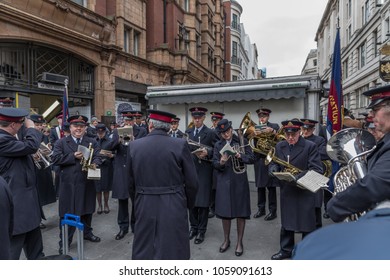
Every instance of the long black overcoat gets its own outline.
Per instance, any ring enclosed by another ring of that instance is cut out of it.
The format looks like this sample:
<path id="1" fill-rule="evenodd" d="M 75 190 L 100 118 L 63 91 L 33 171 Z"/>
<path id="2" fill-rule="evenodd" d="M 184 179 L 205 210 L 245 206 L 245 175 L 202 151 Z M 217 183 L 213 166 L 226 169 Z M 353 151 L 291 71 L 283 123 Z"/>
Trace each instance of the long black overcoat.
<path id="1" fill-rule="evenodd" d="M 13 218 L 13 208 L 12 195 L 7 183 L 1 176 L 0 178 L 0 236 L 0 260 L 8 260 L 10 257 L 10 240 L 12 236 Z"/>
<path id="2" fill-rule="evenodd" d="M 210 148 L 207 149 L 208 155 L 206 159 L 200 159 L 195 155 L 193 153 L 193 159 L 196 169 L 198 176 L 199 184 L 199 188 L 196 199 L 195 206 L 198 207 L 209 207 L 210 203 L 212 186 L 213 180 L 213 167 L 212 162 L 214 146 L 219 139 L 218 135 L 216 134 L 215 130 L 209 128 L 204 125 L 200 131 L 197 138 L 194 137 L 195 126 L 190 129 L 186 130 L 186 134 L 188 134 L 188 138 L 196 142 L 200 142 L 201 144 L 205 145 Z M 193 151 L 199 148 L 190 144 L 190 150 Z"/>
<path id="3" fill-rule="evenodd" d="M 131 142 L 129 147 L 130 184 L 132 189 L 135 189 L 135 229 L 132 256 L 133 259 L 189 259 L 190 255 L 188 215 L 188 209 L 193 207 L 198 186 L 198 181 L 196 172 L 189 148 L 185 140 L 168 136 L 167 132 L 159 129 L 154 129 L 144 138 Z"/>
<path id="4" fill-rule="evenodd" d="M 310 192 L 297 186 L 296 183 L 290 183 L 282 180 L 280 183 L 281 188 L 280 193 L 281 221 L 282 227 L 289 231 L 306 232 L 310 232 L 316 229 L 315 204 L 315 193 Z M 276 146 L 275 156 L 280 159 L 287 162 L 289 154 L 289 163 L 303 171 L 296 176 L 299 178 L 306 174 L 308 170 L 313 170 L 322 174 L 322 166 L 320 156 L 318 152 L 317 147 L 313 142 L 306 140 L 301 136 L 290 152 L 288 141 L 279 142 Z M 274 170 L 274 164 L 273 161 L 270 165 L 270 170 Z M 284 169 L 281 165 L 279 169 Z"/>
<path id="5" fill-rule="evenodd" d="M 226 140 L 222 139 L 215 144 L 213 158 L 213 165 L 216 171 L 216 187 L 215 210 L 216 216 L 223 218 L 249 218 L 251 213 L 250 200 L 250 195 L 249 184 L 246 170 L 242 174 L 237 174 L 233 171 L 232 160 L 231 156 L 224 166 L 220 164 L 220 160 L 221 156 L 220 151 L 226 144 Z M 247 145 L 246 139 L 244 142 L 246 152 L 241 154 L 242 159 L 241 159 L 244 164 L 253 164 L 254 160 L 254 155 L 251 148 Z M 240 145 L 238 138 L 234 135 L 230 146 Z"/>
<path id="6" fill-rule="evenodd" d="M 60 183 L 61 187 L 59 193 L 59 214 L 61 218 L 67 213 L 79 215 L 91 214 L 95 212 L 96 204 L 96 192 L 93 180 L 87 180 L 87 171 L 82 171 L 81 161 L 73 156 L 79 147 L 73 139 L 71 135 L 70 135 L 57 141 L 54 147 L 52 157 L 53 163 L 60 167 Z M 101 164 L 100 149 L 95 139 L 84 136 L 82 139 L 81 144 L 87 148 L 91 142 L 94 150 L 91 163 L 95 163 L 99 167 Z"/>
<path id="7" fill-rule="evenodd" d="M 113 159 L 103 155 L 101 155 L 102 164 L 100 165 L 101 173 L 101 179 L 95 181 L 96 192 L 109 191 L 112 189 L 113 175 Z M 111 151 L 114 149 L 114 140 L 116 139 L 110 138 L 109 137 L 107 132 L 104 137 L 100 138 L 101 139 L 97 138 L 97 140 L 98 144 L 101 149 Z"/>
<path id="8" fill-rule="evenodd" d="M 24 137 L 19 140 L 15 137 L 0 128 L 0 174 L 7 182 L 11 191 L 14 205 L 14 220 L 13 235 L 16 235 L 28 232 L 38 227 L 41 221 L 41 209 L 38 195 L 37 186 L 36 169 L 32 157 L 39 148 L 41 137 L 41 133 L 34 128 L 29 128 L 24 131 Z"/>

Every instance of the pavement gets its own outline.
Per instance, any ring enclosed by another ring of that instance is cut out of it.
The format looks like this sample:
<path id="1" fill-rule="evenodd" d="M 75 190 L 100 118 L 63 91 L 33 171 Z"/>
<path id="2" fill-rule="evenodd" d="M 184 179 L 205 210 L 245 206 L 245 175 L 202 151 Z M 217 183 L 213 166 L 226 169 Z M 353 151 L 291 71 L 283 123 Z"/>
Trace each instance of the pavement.
<path id="1" fill-rule="evenodd" d="M 219 253 L 219 248 L 223 241 L 223 236 L 222 223 L 220 219 L 214 217 L 209 220 L 205 241 L 201 244 L 194 244 L 194 240 L 190 241 L 191 247 L 191 259 L 196 260 L 269 260 L 271 256 L 279 251 L 280 221 L 280 211 L 278 208 L 278 218 L 271 221 L 265 221 L 263 217 L 255 219 L 252 217 L 247 222 L 243 239 L 244 253 L 241 257 L 236 257 L 234 253 L 237 239 L 236 226 L 235 219 L 232 223 L 231 234 L 231 246 L 225 253 Z M 115 240 L 115 236 L 119 230 L 117 223 L 117 212 L 118 204 L 116 199 L 109 199 L 110 214 L 94 214 L 92 222 L 93 229 L 93 233 L 101 238 L 101 242 L 95 243 L 84 240 L 84 258 L 90 260 L 124 260 L 131 259 L 131 254 L 133 239 L 133 234 L 129 233 L 121 240 Z M 58 254 L 59 229 L 58 207 L 57 202 L 43 207 L 47 220 L 42 222 L 47 226 L 42 231 L 45 255 L 54 255 Z M 250 186 L 252 216 L 257 210 L 257 191 L 252 182 Z M 77 251 L 76 234 L 71 245 L 69 253 L 72 257 L 77 257 Z M 329 219 L 322 222 L 325 225 L 332 223 Z M 300 235 L 296 234 L 296 241 L 300 241 Z M 21 259 L 25 259 L 22 252 Z"/>

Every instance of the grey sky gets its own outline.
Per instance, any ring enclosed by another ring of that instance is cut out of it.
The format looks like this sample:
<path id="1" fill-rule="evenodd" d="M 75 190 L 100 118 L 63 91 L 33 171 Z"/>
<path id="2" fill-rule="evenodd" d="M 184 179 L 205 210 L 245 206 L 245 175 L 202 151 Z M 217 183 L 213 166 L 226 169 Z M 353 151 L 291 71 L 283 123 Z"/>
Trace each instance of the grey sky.
<path id="1" fill-rule="evenodd" d="M 304 65 L 307 56 L 310 50 L 316 48 L 315 36 L 317 30 L 328 0 L 241 0 L 236 0 L 243 7 L 243 12 L 241 16 L 241 21 L 244 25 L 245 31 L 249 36 L 252 43 L 256 43 L 258 51 L 258 68 L 267 67 L 267 77 L 273 77 L 295 75 L 299 75 Z"/>

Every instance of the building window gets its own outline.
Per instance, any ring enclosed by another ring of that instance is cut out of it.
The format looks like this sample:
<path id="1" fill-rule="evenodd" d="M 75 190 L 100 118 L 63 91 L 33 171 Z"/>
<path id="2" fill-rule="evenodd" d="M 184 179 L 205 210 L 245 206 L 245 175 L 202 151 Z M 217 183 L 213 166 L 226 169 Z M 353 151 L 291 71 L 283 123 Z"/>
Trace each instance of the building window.
<path id="1" fill-rule="evenodd" d="M 214 57 L 213 52 L 213 51 L 210 47 L 208 50 L 208 65 L 209 69 L 213 69 L 213 64 L 214 60 L 213 55 Z"/>
<path id="2" fill-rule="evenodd" d="M 348 78 L 349 74 L 349 59 L 347 58 L 343 63 L 343 69 L 342 73 L 343 77 L 343 80 Z"/>
<path id="3" fill-rule="evenodd" d="M 374 57 L 377 57 L 379 55 L 378 48 L 378 47 L 380 44 L 378 41 L 378 31 L 376 30 L 374 30 L 372 34 L 373 38 L 373 49 Z"/>
<path id="4" fill-rule="evenodd" d="M 191 11 L 190 10 L 190 0 L 184 0 L 184 10 L 187 12 Z"/>
<path id="5" fill-rule="evenodd" d="M 123 47 L 125 52 L 128 53 L 130 52 L 130 42 L 131 34 L 131 30 L 127 28 L 125 28 L 124 31 L 124 45 Z"/>
<path id="6" fill-rule="evenodd" d="M 363 24 L 366 24 L 368 22 L 370 14 L 369 5 L 369 0 L 366 0 L 364 6 L 364 19 Z"/>
<path id="7" fill-rule="evenodd" d="M 313 66 L 316 67 L 317 65 L 317 59 L 313 59 Z"/>
<path id="8" fill-rule="evenodd" d="M 238 16 L 235 14 L 233 14 L 232 23 L 232 28 L 238 30 Z"/>
<path id="9" fill-rule="evenodd" d="M 133 34 L 133 55 L 138 56 L 139 56 L 139 51 L 140 39 L 141 33 L 136 31 L 134 31 Z"/>
<path id="10" fill-rule="evenodd" d="M 347 4 L 348 18 L 349 19 L 351 18 L 352 14 L 352 0 L 348 0 Z"/>
<path id="11" fill-rule="evenodd" d="M 369 99 L 365 96 L 362 93 L 368 90 L 368 86 L 365 86 L 357 90 L 356 95 L 356 108 L 364 108 L 368 106 L 368 103 Z"/>
<path id="12" fill-rule="evenodd" d="M 238 76 L 234 75 L 232 75 L 232 81 L 237 81 L 238 80 Z"/>
<path id="13" fill-rule="evenodd" d="M 87 0 L 71 0 L 74 2 L 84 7 L 87 7 Z"/>
<path id="14" fill-rule="evenodd" d="M 200 35 L 196 35 L 196 55 L 197 61 L 200 61 L 201 59 L 201 50 L 202 46 L 201 41 L 201 37 Z"/>
<path id="15" fill-rule="evenodd" d="M 349 44 L 350 40 L 351 42 L 352 34 L 352 28 L 350 24 L 347 29 L 347 33 L 346 31 L 347 37 L 347 42 L 345 43 Z"/>
<path id="16" fill-rule="evenodd" d="M 366 64 L 366 42 L 365 42 L 359 46 L 358 52 L 359 56 L 359 60 L 358 69 L 359 69 L 363 68 Z"/>
<path id="17" fill-rule="evenodd" d="M 236 57 L 237 59 L 238 55 L 238 46 L 237 42 L 232 42 L 232 57 Z"/>
<path id="18" fill-rule="evenodd" d="M 383 35 L 388 36 L 386 35 L 390 34 L 390 22 L 389 18 L 386 18 L 384 24 L 385 25 L 384 28 L 385 34 Z"/>

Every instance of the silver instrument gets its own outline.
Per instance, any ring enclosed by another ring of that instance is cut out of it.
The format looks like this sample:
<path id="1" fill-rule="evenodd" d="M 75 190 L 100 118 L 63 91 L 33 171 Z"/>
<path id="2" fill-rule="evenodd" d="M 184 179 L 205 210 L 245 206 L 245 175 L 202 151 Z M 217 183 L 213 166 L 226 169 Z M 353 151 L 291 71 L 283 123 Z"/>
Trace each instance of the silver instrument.
<path id="1" fill-rule="evenodd" d="M 188 145 L 198 148 L 196 150 L 191 153 L 193 153 L 199 151 L 200 149 L 204 149 L 209 152 L 213 150 L 213 148 L 204 144 L 200 143 L 200 137 L 198 138 L 198 142 L 195 141 L 189 138 L 189 136 L 186 132 L 183 136 L 183 140 L 184 139 L 187 141 Z M 201 160 L 203 160 L 211 162 L 213 160 L 207 159 L 202 159 L 198 158 L 200 164 Z"/>
<path id="2" fill-rule="evenodd" d="M 38 150 L 33 156 L 34 163 L 38 169 L 44 169 L 50 166 L 51 164 L 51 156 L 53 152 L 48 145 L 47 145 L 43 142 L 42 141 Z"/>
<path id="3" fill-rule="evenodd" d="M 367 155 L 371 153 L 375 148 L 376 141 L 373 135 L 366 130 L 354 128 L 348 128 L 340 131 L 333 135 L 329 140 L 327 144 L 327 153 L 331 159 L 345 165 L 334 175 L 334 190 L 333 195 L 336 195 L 341 192 L 344 191 L 358 180 L 363 178 L 367 173 L 367 160 L 366 162 Z M 363 213 L 358 213 L 349 218 L 351 220 L 356 220 Z"/>
<path id="4" fill-rule="evenodd" d="M 117 128 L 119 136 L 121 140 L 123 145 L 128 146 L 131 141 L 135 141 L 134 140 L 133 126 L 124 126 L 126 127 Z"/>

